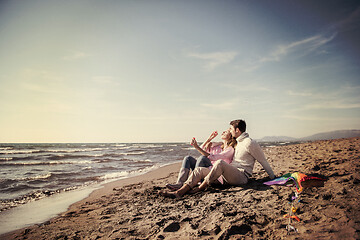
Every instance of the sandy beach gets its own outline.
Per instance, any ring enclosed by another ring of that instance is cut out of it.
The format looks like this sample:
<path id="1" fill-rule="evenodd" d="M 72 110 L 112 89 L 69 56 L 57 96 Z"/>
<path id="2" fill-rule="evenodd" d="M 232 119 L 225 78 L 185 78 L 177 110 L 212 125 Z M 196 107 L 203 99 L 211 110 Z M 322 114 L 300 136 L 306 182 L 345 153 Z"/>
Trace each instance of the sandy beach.
<path id="1" fill-rule="evenodd" d="M 305 188 L 301 194 L 301 202 L 298 202 L 296 215 L 301 221 L 292 220 L 292 225 L 298 230 L 289 234 L 285 227 L 289 221 L 282 216 L 290 211 L 289 196 L 295 191 L 295 187 L 277 186 L 267 186 L 262 183 L 268 180 L 266 173 L 257 162 L 253 177 L 247 186 L 238 187 L 212 186 L 204 192 L 185 196 L 180 199 L 171 199 L 158 195 L 158 191 L 164 189 L 166 184 L 175 182 L 180 163 L 167 166 L 143 175 L 110 183 L 103 188 L 95 191 L 87 198 L 74 204 L 64 213 L 46 222 L 3 235 L 0 239 L 360 239 L 359 197 L 360 193 L 360 138 L 352 138 L 324 141 L 320 141 L 267 148 L 263 149 L 276 175 L 280 176 L 286 173 L 299 172 L 307 174 L 321 174 L 328 178 L 323 187 Z"/>

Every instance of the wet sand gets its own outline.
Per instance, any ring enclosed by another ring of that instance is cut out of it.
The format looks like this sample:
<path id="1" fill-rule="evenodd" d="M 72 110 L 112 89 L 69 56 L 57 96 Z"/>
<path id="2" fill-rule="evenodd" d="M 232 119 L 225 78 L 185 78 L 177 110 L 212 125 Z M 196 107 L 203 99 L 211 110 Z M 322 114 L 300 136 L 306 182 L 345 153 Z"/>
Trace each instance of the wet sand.
<path id="1" fill-rule="evenodd" d="M 87 198 L 71 206 L 68 211 L 46 222 L 12 232 L 0 237 L 2 239 L 240 239 L 360 239 L 360 215 L 358 202 L 360 193 L 360 138 L 352 138 L 306 143 L 268 148 L 264 151 L 276 175 L 280 176 L 289 172 L 301 172 L 307 174 L 321 174 L 328 178 L 323 187 L 305 188 L 301 194 L 301 202 L 296 203 L 297 210 L 296 215 L 301 221 L 292 220 L 291 225 L 297 229 L 298 233 L 292 232 L 288 234 L 286 227 L 289 220 L 282 217 L 290 210 L 289 198 L 296 187 L 276 186 L 267 186 L 262 183 L 268 180 L 266 173 L 257 162 L 253 177 L 247 186 L 237 187 L 212 186 L 204 192 L 186 196 L 180 199 L 170 199 L 158 195 L 158 191 L 164 189 L 166 183 L 175 182 L 180 163 L 168 166 L 140 176 L 110 183 L 103 188 L 94 192 Z"/>

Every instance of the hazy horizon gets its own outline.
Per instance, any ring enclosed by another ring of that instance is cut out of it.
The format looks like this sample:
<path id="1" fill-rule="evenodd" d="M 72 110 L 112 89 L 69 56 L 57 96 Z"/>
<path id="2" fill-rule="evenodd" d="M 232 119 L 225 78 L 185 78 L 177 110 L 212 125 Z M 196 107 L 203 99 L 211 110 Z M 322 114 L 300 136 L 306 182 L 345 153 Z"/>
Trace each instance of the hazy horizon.
<path id="1" fill-rule="evenodd" d="M 169 141 L 167 142 L 0 142 L 0 144 L 165 144 L 180 143 L 184 143 L 186 144 L 188 142 L 190 145 L 190 141 Z M 287 137 L 296 139 L 296 140 L 313 136 L 313 135 L 331 133 L 329 132 L 344 131 L 360 131 L 360 129 L 343 129 L 341 130 L 336 130 L 327 132 L 323 132 L 315 133 L 306 136 L 296 137 L 281 135 L 263 136 L 259 138 L 255 139 L 256 140 L 262 140 L 263 138 L 272 137 Z M 219 137 L 218 137 L 213 140 L 216 141 L 216 140 L 220 141 Z M 198 142 L 202 142 L 207 139 L 202 139 Z"/>
<path id="2" fill-rule="evenodd" d="M 43 0 L 13 1 L 0 1 L 0 143 L 139 143 L 188 142 L 193 136 L 202 141 L 214 130 L 220 131 L 227 129 L 231 120 L 246 119 L 250 137 L 257 139 L 267 136 L 288 136 L 299 138 L 322 132 L 346 129 L 360 129 L 360 1 L 295 1 L 277 0 L 268 2 L 243 0 L 219 1 L 210 0 L 190 1 L 91 1 L 47 1 Z"/>

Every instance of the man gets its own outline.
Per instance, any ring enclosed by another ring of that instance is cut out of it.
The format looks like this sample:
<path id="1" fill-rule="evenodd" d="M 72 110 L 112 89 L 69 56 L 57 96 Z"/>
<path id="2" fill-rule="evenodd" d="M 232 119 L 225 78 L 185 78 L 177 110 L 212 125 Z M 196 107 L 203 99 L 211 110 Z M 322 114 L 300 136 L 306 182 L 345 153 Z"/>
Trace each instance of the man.
<path id="1" fill-rule="evenodd" d="M 194 170 L 183 186 L 178 190 L 174 192 L 161 192 L 162 196 L 181 197 L 187 192 L 193 189 L 192 192 L 196 192 L 204 190 L 213 182 L 221 176 L 229 185 L 243 185 L 248 182 L 248 178 L 252 176 L 254 165 L 256 160 L 261 164 L 272 180 L 275 178 L 273 171 L 266 159 L 262 150 L 258 143 L 250 138 L 248 133 L 246 133 L 246 122 L 243 120 L 235 120 L 230 122 L 230 126 L 229 130 L 234 138 L 235 137 L 237 141 L 233 162 L 229 164 L 222 160 L 216 162 L 211 170 L 201 167 Z M 203 178 L 204 180 L 199 188 L 194 188 Z"/>

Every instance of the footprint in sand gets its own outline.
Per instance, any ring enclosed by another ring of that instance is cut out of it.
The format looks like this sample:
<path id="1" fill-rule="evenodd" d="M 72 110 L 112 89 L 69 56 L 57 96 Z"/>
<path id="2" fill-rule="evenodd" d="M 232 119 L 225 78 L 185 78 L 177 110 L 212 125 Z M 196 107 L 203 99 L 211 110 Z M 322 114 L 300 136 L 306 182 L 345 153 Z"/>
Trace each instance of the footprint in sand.
<path id="1" fill-rule="evenodd" d="M 167 226 L 165 227 L 163 231 L 166 232 L 175 232 L 179 230 L 180 228 L 180 224 L 177 222 L 173 222 L 171 223 Z"/>

